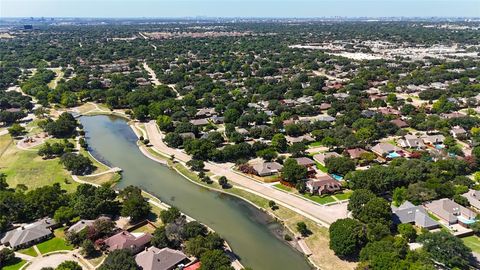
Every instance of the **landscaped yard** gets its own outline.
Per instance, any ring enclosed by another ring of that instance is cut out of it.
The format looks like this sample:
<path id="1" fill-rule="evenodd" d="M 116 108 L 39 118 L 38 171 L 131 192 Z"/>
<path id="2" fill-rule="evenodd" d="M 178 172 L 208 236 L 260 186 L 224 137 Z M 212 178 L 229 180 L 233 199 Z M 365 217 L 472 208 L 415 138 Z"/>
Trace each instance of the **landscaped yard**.
<path id="1" fill-rule="evenodd" d="M 321 204 L 325 204 L 335 202 L 335 199 L 331 196 L 325 196 L 311 195 L 307 193 L 302 195 L 304 196 L 303 197 L 313 201 Z"/>
<path id="2" fill-rule="evenodd" d="M 56 183 L 60 184 L 62 188 L 68 191 L 74 191 L 78 185 L 71 177 L 68 171 L 66 171 L 60 163 L 58 158 L 54 159 L 44 160 L 35 151 L 19 150 L 14 143 L 9 145 L 7 147 L 0 159 L 0 172 L 7 174 L 7 181 L 10 186 L 14 187 L 19 184 L 24 184 L 30 189 L 34 189 L 39 187 Z M 10 139 L 10 135 L 0 136 L 0 146 L 5 145 L 5 141 Z"/>
<path id="3" fill-rule="evenodd" d="M 349 191 L 348 191 L 338 194 L 336 194 L 333 196 L 339 200 L 345 200 L 349 199 L 353 192 Z"/>
<path id="4" fill-rule="evenodd" d="M 323 172 L 326 173 L 328 172 L 328 169 L 323 165 L 316 161 L 315 161 L 317 169 L 318 169 Z"/>
<path id="5" fill-rule="evenodd" d="M 313 142 L 308 145 L 311 149 L 312 148 L 322 146 L 321 142 Z"/>
<path id="6" fill-rule="evenodd" d="M 292 188 L 287 186 L 280 183 L 276 184 L 273 186 L 275 187 L 282 190 L 289 192 L 293 192 L 295 190 Z"/>
<path id="7" fill-rule="evenodd" d="M 59 228 L 54 231 L 54 233 L 55 237 L 48 240 L 39 244 L 37 244 L 37 248 L 38 248 L 41 254 L 49 253 L 49 252 L 61 250 L 73 250 L 72 246 L 68 245 L 64 239 L 65 234 L 64 233 L 64 228 Z"/>
<path id="8" fill-rule="evenodd" d="M 17 251 L 20 253 L 34 257 L 38 256 L 38 255 L 34 248 L 32 247 L 29 248 L 20 250 Z"/>
<path id="9" fill-rule="evenodd" d="M 16 270 L 20 269 L 23 265 L 27 263 L 25 260 L 23 260 L 16 258 L 13 262 L 7 263 L 7 265 L 2 267 L 1 269 L 4 270 Z"/>
<path id="10" fill-rule="evenodd" d="M 480 254 L 480 237 L 473 235 L 475 236 L 471 236 L 463 238 L 462 239 L 465 245 L 469 247 L 473 252 L 478 253 Z"/>

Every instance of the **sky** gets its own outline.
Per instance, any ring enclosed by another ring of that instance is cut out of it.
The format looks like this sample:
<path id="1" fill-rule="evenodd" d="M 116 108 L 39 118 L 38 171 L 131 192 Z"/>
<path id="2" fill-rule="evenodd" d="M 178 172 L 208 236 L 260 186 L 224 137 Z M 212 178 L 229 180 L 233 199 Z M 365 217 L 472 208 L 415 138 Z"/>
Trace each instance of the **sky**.
<path id="1" fill-rule="evenodd" d="M 402 17 L 480 17 L 480 0 L 0 0 L 0 17 L 110 17 L 114 18 L 135 17 L 169 18 L 178 17 L 194 17 L 198 16 L 215 17 L 295 17 L 299 18 L 328 17 Z"/>

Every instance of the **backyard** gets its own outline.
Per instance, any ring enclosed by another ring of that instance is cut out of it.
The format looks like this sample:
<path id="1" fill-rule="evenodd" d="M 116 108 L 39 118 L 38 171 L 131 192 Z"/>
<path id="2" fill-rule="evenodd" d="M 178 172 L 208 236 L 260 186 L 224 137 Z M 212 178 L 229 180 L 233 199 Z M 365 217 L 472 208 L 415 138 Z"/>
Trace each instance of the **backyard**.
<path id="1" fill-rule="evenodd" d="M 478 254 L 480 254 L 480 237 L 479 237 L 475 235 L 471 236 L 462 238 L 463 241 L 465 245 L 471 249 L 472 249 L 472 251 Z"/>
<path id="2" fill-rule="evenodd" d="M 46 241 L 36 245 L 41 254 L 45 254 L 50 252 L 64 250 L 73 250 L 72 246 L 68 245 L 64 239 L 64 228 L 59 228 L 54 231 L 54 235 L 56 236 Z"/>
<path id="3" fill-rule="evenodd" d="M 4 266 L 0 269 L 5 270 L 16 270 L 20 269 L 23 265 L 27 263 L 27 261 L 19 259 L 20 258 L 15 258 L 15 259 L 9 262 L 7 262 L 6 266 Z"/>

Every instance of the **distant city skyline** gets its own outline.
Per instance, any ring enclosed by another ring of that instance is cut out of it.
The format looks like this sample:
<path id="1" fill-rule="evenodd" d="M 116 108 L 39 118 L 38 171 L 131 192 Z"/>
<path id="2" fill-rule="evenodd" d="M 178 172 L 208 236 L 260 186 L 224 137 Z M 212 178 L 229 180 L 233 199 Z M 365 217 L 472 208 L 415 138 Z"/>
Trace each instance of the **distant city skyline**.
<path id="1" fill-rule="evenodd" d="M 198 16 L 213 17 L 269 17 L 286 18 L 290 17 L 301 18 L 330 17 L 340 16 L 345 17 L 480 17 L 480 0 L 474 0 L 297 0 L 209 0 L 205 1 L 201 0 L 0 0 L 0 17 L 91 17 L 114 18 L 135 18 L 144 17 L 155 18 L 194 17 Z"/>

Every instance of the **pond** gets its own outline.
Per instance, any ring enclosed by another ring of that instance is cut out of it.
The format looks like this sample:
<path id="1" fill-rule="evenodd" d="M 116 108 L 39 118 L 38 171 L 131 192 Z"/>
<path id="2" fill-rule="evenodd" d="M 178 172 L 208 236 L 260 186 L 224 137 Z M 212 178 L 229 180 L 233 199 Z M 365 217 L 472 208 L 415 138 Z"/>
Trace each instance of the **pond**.
<path id="1" fill-rule="evenodd" d="M 108 165 L 123 168 L 122 179 L 116 187 L 121 188 L 131 185 L 138 186 L 160 198 L 164 202 L 177 207 L 186 214 L 209 226 L 226 239 L 244 266 L 251 267 L 255 270 L 268 270 L 272 269 L 301 270 L 311 269 L 304 256 L 281 239 L 279 239 L 278 232 L 282 230 L 281 225 L 275 222 L 267 215 L 241 199 L 228 195 L 206 189 L 190 182 L 172 170 L 149 159 L 142 154 L 136 145 L 137 137 L 123 118 L 102 115 L 96 116 L 81 117 L 79 121 L 83 124 L 90 152 L 97 158 Z"/>

